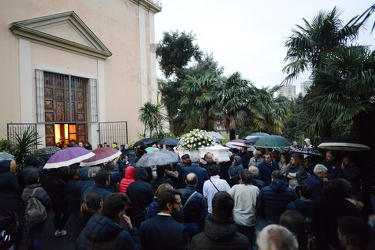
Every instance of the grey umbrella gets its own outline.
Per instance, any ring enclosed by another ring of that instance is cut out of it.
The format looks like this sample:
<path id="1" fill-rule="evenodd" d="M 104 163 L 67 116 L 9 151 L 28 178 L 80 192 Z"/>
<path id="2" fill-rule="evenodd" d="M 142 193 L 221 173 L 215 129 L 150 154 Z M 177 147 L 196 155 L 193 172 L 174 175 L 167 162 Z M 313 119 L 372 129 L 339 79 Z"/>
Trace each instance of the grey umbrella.
<path id="1" fill-rule="evenodd" d="M 317 156 L 323 156 L 323 154 L 316 150 L 312 148 L 297 148 L 299 149 L 295 149 L 292 153 L 298 153 L 306 155 Z"/>
<path id="2" fill-rule="evenodd" d="M 370 150 L 371 148 L 364 144 L 361 144 L 355 141 L 354 139 L 350 138 L 337 138 L 335 139 L 329 139 L 318 145 L 318 148 L 327 149 L 327 150 L 346 151 L 361 151 Z"/>
<path id="3" fill-rule="evenodd" d="M 159 166 L 166 165 L 171 163 L 175 163 L 179 161 L 179 156 L 175 153 L 171 151 L 160 151 L 158 152 L 148 153 L 144 155 L 137 161 L 136 166 L 140 167 Z"/>

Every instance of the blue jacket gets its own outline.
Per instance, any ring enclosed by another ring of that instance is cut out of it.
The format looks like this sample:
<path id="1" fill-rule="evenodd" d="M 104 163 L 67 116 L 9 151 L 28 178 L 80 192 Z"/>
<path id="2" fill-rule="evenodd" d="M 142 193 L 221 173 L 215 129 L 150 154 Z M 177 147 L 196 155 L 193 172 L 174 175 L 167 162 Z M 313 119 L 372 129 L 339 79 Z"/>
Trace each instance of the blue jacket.
<path id="1" fill-rule="evenodd" d="M 81 197 L 81 205 L 83 202 L 85 197 L 89 192 L 93 192 L 97 193 L 101 195 L 103 200 L 104 201 L 106 197 L 112 193 L 108 190 L 107 190 L 105 186 L 95 183 L 94 185 L 86 189 L 83 193 Z"/>
<path id="2" fill-rule="evenodd" d="M 278 164 L 272 160 L 271 163 L 266 163 L 266 161 L 262 161 L 258 166 L 259 171 L 258 178 L 258 179 L 262 180 L 265 184 L 265 185 L 269 185 L 271 181 L 271 175 L 274 170 L 278 170 L 279 168 Z"/>
<path id="3" fill-rule="evenodd" d="M 308 177 L 305 181 L 306 184 L 309 185 L 312 189 L 312 199 L 314 199 L 319 196 L 323 195 L 323 188 L 324 184 L 323 180 L 322 180 L 314 173 Z"/>
<path id="4" fill-rule="evenodd" d="M 188 235 L 187 230 L 183 224 L 177 222 L 172 216 L 162 215 L 158 215 L 151 219 L 142 222 L 140 226 L 139 233 L 142 245 L 145 250 L 163 250 L 168 249 L 179 250 L 183 250 L 188 249 Z"/>
<path id="5" fill-rule="evenodd" d="M 312 200 L 301 199 L 299 198 L 294 201 L 295 202 L 290 202 L 287 207 L 287 210 L 292 210 L 297 211 L 305 217 L 307 216 L 312 202 Z"/>
<path id="6" fill-rule="evenodd" d="M 91 250 L 100 249 L 127 249 L 131 250 L 136 249 L 142 249 L 137 231 L 133 229 L 128 232 L 124 230 L 122 226 L 116 223 L 109 218 L 100 214 L 96 214 L 91 217 L 84 229 L 81 233 L 76 241 L 76 250 L 85 249 L 93 249 Z"/>
<path id="7" fill-rule="evenodd" d="M 279 222 L 280 217 L 282 213 L 286 210 L 288 203 L 292 202 L 297 199 L 297 195 L 294 189 L 287 187 L 286 182 L 280 179 L 275 179 L 277 180 L 272 181 L 269 186 L 264 187 L 260 192 L 257 198 L 257 210 L 261 218 L 276 224 Z"/>
<path id="8" fill-rule="evenodd" d="M 196 223 L 199 225 L 201 229 L 203 229 L 205 221 L 205 219 L 207 215 L 207 200 L 203 195 L 198 192 L 194 194 L 191 199 L 190 199 L 188 204 L 186 204 L 186 202 L 192 194 L 196 191 L 197 191 L 195 187 L 188 186 L 184 188 L 179 190 L 181 193 L 181 200 L 183 205 L 182 212 L 182 222 L 185 223 Z"/>
<path id="9" fill-rule="evenodd" d="M 190 173 L 192 173 L 196 174 L 198 179 L 197 190 L 199 193 L 203 194 L 203 185 L 205 181 L 209 179 L 209 177 L 207 171 L 203 168 L 199 167 L 199 165 L 194 163 L 190 166 L 182 167 L 183 174 L 184 178 Z M 186 185 L 185 183 L 184 187 Z"/>

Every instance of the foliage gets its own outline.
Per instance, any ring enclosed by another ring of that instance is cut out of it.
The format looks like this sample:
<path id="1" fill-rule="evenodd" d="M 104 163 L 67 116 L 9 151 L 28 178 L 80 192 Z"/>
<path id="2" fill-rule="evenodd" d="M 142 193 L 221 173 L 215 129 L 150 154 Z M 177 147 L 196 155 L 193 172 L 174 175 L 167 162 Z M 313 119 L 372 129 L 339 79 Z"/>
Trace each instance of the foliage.
<path id="1" fill-rule="evenodd" d="M 162 127 L 163 122 L 165 119 L 164 115 L 162 113 L 162 106 L 159 104 L 153 104 L 150 102 L 146 102 L 143 107 L 142 106 L 139 110 L 139 120 L 144 123 L 144 133 L 143 135 L 145 138 L 147 130 L 149 133 L 149 137 L 153 137 L 153 136 L 157 137 L 157 135 L 163 131 L 163 125 Z"/>
<path id="2" fill-rule="evenodd" d="M 284 81 L 289 82 L 297 77 L 301 73 L 307 70 L 322 67 L 321 60 L 321 56 L 326 52 L 336 48 L 345 46 L 348 42 L 357 38 L 359 29 L 363 24 L 363 22 L 356 22 L 354 17 L 345 26 L 339 18 L 341 12 L 334 7 L 332 11 L 328 12 L 324 11 L 320 11 L 313 19 L 310 24 L 306 19 L 303 19 L 305 27 L 297 25 L 297 29 L 292 30 L 293 34 L 286 40 L 285 45 L 288 49 L 287 54 L 284 60 L 289 63 L 283 68 L 283 72 L 288 74 Z"/>
<path id="3" fill-rule="evenodd" d="M 13 146 L 11 141 L 9 140 L 1 139 L 0 142 L 0 152 L 3 152 L 4 151 L 9 153 L 13 151 Z"/>
<path id="4" fill-rule="evenodd" d="M 217 103 L 218 99 L 217 91 L 221 82 L 221 78 L 209 72 L 206 72 L 202 75 L 196 75 L 192 76 L 188 75 L 185 81 L 183 81 L 179 90 L 184 95 L 180 101 L 180 105 L 189 119 L 186 120 L 186 126 L 190 128 L 199 127 L 197 128 L 208 130 L 214 130 L 214 119 L 213 106 Z"/>
<path id="5" fill-rule="evenodd" d="M 243 125 L 245 120 L 248 115 L 249 111 L 247 105 L 250 98 L 254 95 L 254 91 L 255 87 L 251 81 L 243 79 L 239 72 L 235 72 L 227 78 L 224 78 L 223 83 L 219 87 L 220 92 L 218 102 L 214 107 L 215 113 L 219 114 L 219 121 L 222 126 L 228 131 L 230 131 L 230 140 L 235 139 L 235 133 L 237 126 Z"/>
<path id="6" fill-rule="evenodd" d="M 207 147 L 212 146 L 215 144 L 215 140 L 207 131 L 198 129 L 194 129 L 188 133 L 183 135 L 180 139 L 179 144 L 178 146 L 188 150 L 197 150 L 201 147 Z"/>
<path id="7" fill-rule="evenodd" d="M 202 55 L 198 45 L 194 45 L 195 36 L 191 33 L 180 32 L 178 31 L 164 32 L 163 35 L 162 41 L 157 44 L 156 53 L 157 58 L 161 69 L 164 74 L 167 78 L 174 74 L 179 75 L 179 71 L 186 67 L 191 60 L 193 58 L 198 61 Z"/>
<path id="8" fill-rule="evenodd" d="M 25 156 L 34 152 L 37 146 L 37 145 L 41 145 L 40 141 L 39 141 L 41 138 L 33 127 L 29 126 L 23 131 L 21 135 L 17 133 L 15 133 L 13 140 L 13 149 L 14 151 L 12 153 L 15 157 L 18 165 L 23 166 L 23 164 Z"/>

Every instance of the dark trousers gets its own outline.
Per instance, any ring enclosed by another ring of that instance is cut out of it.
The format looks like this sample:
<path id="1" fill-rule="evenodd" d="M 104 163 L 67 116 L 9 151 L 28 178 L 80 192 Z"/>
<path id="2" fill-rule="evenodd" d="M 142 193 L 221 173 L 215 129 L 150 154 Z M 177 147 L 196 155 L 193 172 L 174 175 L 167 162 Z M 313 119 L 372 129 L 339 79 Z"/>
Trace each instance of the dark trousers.
<path id="1" fill-rule="evenodd" d="M 31 227 L 27 226 L 27 233 L 28 237 L 27 242 L 27 246 L 28 250 L 41 250 L 42 248 L 42 238 L 45 224 L 46 220 L 36 225 Z"/>
<path id="2" fill-rule="evenodd" d="M 68 210 L 66 205 L 59 205 L 61 206 L 55 205 L 57 206 L 53 206 L 54 218 L 53 217 L 54 226 L 56 230 L 62 230 L 64 227 L 69 218 L 70 214 Z"/>
<path id="3" fill-rule="evenodd" d="M 237 223 L 237 231 L 245 236 L 249 239 L 250 245 L 251 246 L 253 246 L 254 241 L 255 237 L 255 233 L 254 226 L 250 227 L 249 226 L 239 225 Z"/>

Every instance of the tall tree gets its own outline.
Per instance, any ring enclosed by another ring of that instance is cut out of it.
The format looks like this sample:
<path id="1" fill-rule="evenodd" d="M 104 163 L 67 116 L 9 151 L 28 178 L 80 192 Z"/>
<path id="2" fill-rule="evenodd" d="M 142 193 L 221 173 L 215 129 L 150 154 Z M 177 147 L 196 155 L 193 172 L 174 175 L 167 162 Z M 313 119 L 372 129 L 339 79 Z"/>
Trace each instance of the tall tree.
<path id="1" fill-rule="evenodd" d="M 186 122 L 186 127 L 194 128 L 195 127 L 209 131 L 209 130 L 213 130 L 215 124 L 214 123 L 215 115 L 214 117 L 213 107 L 217 102 L 219 97 L 217 91 L 222 81 L 220 77 L 215 74 L 206 71 L 203 75 L 188 75 L 181 85 L 179 89 L 183 95 L 182 99 L 180 101 L 181 108 L 184 109 L 187 118 L 185 122 Z"/>
<path id="2" fill-rule="evenodd" d="M 281 134 L 285 123 L 287 122 L 290 116 L 289 104 L 289 100 L 283 97 L 274 97 L 275 93 L 282 87 L 278 85 L 273 87 L 263 87 L 254 91 L 254 95 L 250 99 L 248 106 L 248 108 L 251 112 L 252 124 L 251 122 L 250 128 L 255 131 L 263 131 L 272 134 Z"/>
<path id="3" fill-rule="evenodd" d="M 255 88 L 252 82 L 248 80 L 243 79 L 240 72 L 236 72 L 231 75 L 223 80 L 223 84 L 219 85 L 220 90 L 219 97 L 219 102 L 214 107 L 215 113 L 219 114 L 219 120 L 221 125 L 228 131 L 230 136 L 230 140 L 235 139 L 236 135 L 236 128 L 242 125 L 248 115 L 249 111 L 247 105 L 252 95 Z"/>
<path id="4" fill-rule="evenodd" d="M 162 106 L 159 104 L 153 104 L 150 102 L 146 102 L 144 106 L 139 109 L 139 119 L 143 124 L 144 122 L 144 131 L 143 136 L 146 137 L 146 133 L 148 130 L 149 134 L 149 137 L 158 137 L 158 136 L 162 131 L 163 133 L 163 123 L 165 119 L 164 115 L 162 113 Z"/>
<path id="5" fill-rule="evenodd" d="M 336 48 L 346 46 L 348 42 L 357 38 L 359 29 L 363 24 L 363 22 L 356 22 L 355 18 L 351 19 L 347 24 L 343 25 L 342 21 L 339 18 L 342 12 L 338 11 L 335 6 L 332 11 L 328 12 L 324 11 L 320 11 L 313 19 L 310 24 L 304 17 L 303 19 L 305 27 L 298 25 L 296 25 L 298 29 L 292 29 L 293 34 L 286 40 L 285 45 L 288 49 L 287 54 L 284 60 L 287 64 L 282 71 L 288 74 L 284 81 L 289 82 L 297 77 L 301 73 L 316 68 L 321 68 L 321 56 L 326 52 Z"/>
<path id="6" fill-rule="evenodd" d="M 157 44 L 156 49 L 156 54 L 160 67 L 166 78 L 168 78 L 174 74 L 178 76 L 181 70 L 185 68 L 192 59 L 198 61 L 202 58 L 202 53 L 200 50 L 198 45 L 194 44 L 195 39 L 195 35 L 191 33 L 180 32 L 178 31 L 163 32 L 163 37 L 161 41 Z"/>

